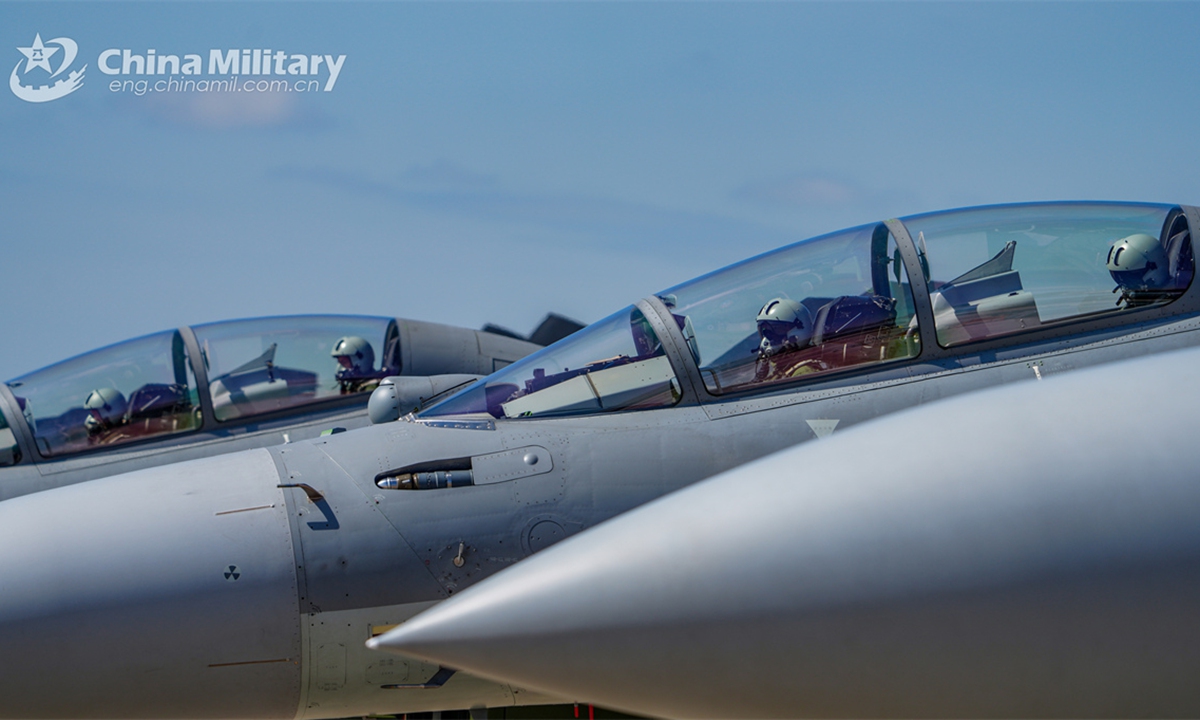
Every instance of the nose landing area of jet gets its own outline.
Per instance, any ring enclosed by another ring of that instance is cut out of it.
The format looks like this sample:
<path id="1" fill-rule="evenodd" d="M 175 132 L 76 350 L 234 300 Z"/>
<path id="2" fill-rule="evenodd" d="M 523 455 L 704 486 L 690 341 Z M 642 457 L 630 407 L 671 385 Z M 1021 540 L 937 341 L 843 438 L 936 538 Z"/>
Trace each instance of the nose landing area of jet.
<path id="1" fill-rule="evenodd" d="M 257 450 L 151 469 L 13 499 L 0 505 L 0 718 L 137 717 L 292 717 L 297 710 L 300 682 L 300 632 L 297 615 L 296 568 L 278 474 L 267 450 Z"/>

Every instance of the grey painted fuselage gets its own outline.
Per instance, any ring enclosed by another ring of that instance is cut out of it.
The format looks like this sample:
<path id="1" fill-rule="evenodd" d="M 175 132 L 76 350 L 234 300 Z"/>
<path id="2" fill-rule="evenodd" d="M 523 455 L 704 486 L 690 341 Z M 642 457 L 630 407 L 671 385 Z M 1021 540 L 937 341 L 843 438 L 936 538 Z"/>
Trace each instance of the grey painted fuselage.
<path id="1" fill-rule="evenodd" d="M 870 422 L 821 442 L 798 446 L 687 488 L 592 529 L 478 585 L 380 637 L 373 644 L 484 675 L 651 717 L 1196 717 L 1200 712 L 1200 618 L 1194 603 L 1200 588 L 1200 485 L 1194 477 L 1200 454 L 1194 441 L 1199 350 L 1192 348 L 938 402 Z M 1134 386 L 1137 405 L 1153 413 L 1112 413 L 1112 401 Z"/>

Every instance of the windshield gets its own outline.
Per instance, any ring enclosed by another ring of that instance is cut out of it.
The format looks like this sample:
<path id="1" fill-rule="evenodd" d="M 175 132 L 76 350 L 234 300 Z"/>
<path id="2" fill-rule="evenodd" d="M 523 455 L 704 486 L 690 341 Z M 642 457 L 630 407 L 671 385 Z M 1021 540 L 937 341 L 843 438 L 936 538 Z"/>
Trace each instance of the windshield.
<path id="1" fill-rule="evenodd" d="M 93 351 L 25 375 L 7 383 L 28 421 L 40 453 L 45 456 L 53 456 L 157 436 L 184 432 L 199 427 L 201 422 L 196 383 L 183 340 L 178 331 L 165 331 Z"/>
<path id="2" fill-rule="evenodd" d="M 659 296 L 670 307 L 693 349 L 708 391 L 715 394 L 798 379 L 845 368 L 874 364 L 914 356 L 920 350 L 911 287 L 895 241 L 884 224 L 872 224 L 809 239 L 721 270 L 668 290 Z"/>
<path id="3" fill-rule="evenodd" d="M 640 310 L 631 306 L 470 386 L 461 392 L 420 413 L 421 417 L 487 413 L 496 418 L 524 418 L 662 407 L 675 404 L 681 396 L 678 382 L 656 334 Z"/>
<path id="4" fill-rule="evenodd" d="M 806 240 L 715 272 L 659 294 L 699 366 L 708 390 L 714 394 L 781 383 L 840 369 L 876 364 L 915 356 L 921 347 L 910 283 L 894 238 L 883 224 L 872 224 Z M 664 406 L 679 401 L 679 386 L 657 339 L 639 311 L 630 307 L 420 413 L 422 417 L 481 413 L 510 418 Z"/>
<path id="5" fill-rule="evenodd" d="M 372 391 L 383 377 L 400 373 L 398 335 L 393 321 L 387 318 L 351 316 L 310 316 L 306 317 L 281 317 L 228 321 L 193 327 L 207 369 L 214 413 L 219 422 L 284 409 L 329 398 Z"/>

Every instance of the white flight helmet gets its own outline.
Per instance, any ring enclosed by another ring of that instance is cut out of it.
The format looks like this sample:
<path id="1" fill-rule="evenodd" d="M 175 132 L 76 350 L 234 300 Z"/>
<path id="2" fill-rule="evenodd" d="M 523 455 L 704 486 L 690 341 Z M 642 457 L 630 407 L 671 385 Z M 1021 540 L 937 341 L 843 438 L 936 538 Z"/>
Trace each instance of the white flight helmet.
<path id="1" fill-rule="evenodd" d="M 760 338 L 760 352 L 769 355 L 791 348 L 796 349 L 804 347 L 810 342 L 813 335 L 813 322 L 811 313 L 806 306 L 794 300 L 783 298 L 775 298 L 766 303 L 761 309 L 756 317 Z"/>
<path id="2" fill-rule="evenodd" d="M 1110 249 L 1107 260 L 1107 267 L 1112 277 L 1123 290 L 1130 291 L 1158 290 L 1165 287 L 1169 279 L 1168 258 L 1157 238 L 1144 233 L 1137 233 L 1118 240 Z"/>
<path id="3" fill-rule="evenodd" d="M 340 366 L 337 377 L 364 377 L 373 372 L 374 352 L 369 342 L 359 336 L 346 336 L 339 339 L 332 350 L 331 354 L 338 362 Z"/>
<path id="4" fill-rule="evenodd" d="M 84 423 L 89 432 L 97 432 L 117 426 L 123 421 L 127 408 L 127 402 L 122 393 L 114 388 L 107 387 L 93 390 L 88 396 L 84 404 L 89 413 Z"/>

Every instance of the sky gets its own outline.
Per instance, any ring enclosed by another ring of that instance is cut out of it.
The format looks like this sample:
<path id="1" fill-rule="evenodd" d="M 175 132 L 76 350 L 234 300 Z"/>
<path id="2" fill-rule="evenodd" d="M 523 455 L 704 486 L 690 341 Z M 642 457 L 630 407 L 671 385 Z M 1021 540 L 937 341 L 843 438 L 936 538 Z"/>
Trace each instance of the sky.
<path id="1" fill-rule="evenodd" d="M 1138 200 L 1200 204 L 1200 92 L 1200 3 L 840 3 L 738 2 L 238 3 L 0 2 L 0 57 L 8 56 L 11 89 L 0 89 L 0 304 L 0 378 L 10 378 L 93 348 L 162 329 L 231 318 L 300 313 L 351 313 L 406 317 L 476 327 L 491 322 L 527 333 L 551 310 L 589 323 L 651 293 L 741 259 L 810 236 L 881 219 L 959 206 L 1037 200 Z M 230 79 L 231 74 L 207 74 L 211 50 L 270 49 L 287 57 L 344 56 L 334 79 L 323 61 L 316 75 L 238 76 L 240 82 L 317 80 L 303 91 L 136 91 L 135 82 Z M 143 57 L 201 55 L 203 75 L 121 75 L 123 51 Z M 83 66 L 82 85 L 63 97 L 35 103 L 20 98 L 11 86 L 48 87 Z M 50 54 L 44 66 L 29 67 L 36 36 Z M 63 37 L 79 49 L 72 65 L 52 76 L 69 51 Z"/>

